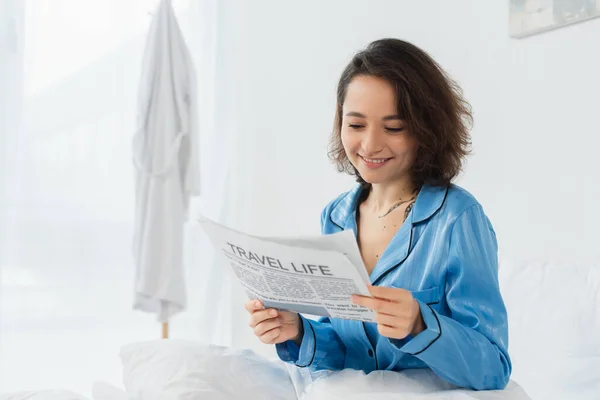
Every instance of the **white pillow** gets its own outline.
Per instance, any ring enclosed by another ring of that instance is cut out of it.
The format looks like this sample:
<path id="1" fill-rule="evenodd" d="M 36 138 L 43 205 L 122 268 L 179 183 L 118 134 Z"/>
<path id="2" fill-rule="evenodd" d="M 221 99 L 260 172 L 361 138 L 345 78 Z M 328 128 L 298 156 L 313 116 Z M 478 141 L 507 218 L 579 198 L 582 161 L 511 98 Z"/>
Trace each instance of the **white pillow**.
<path id="1" fill-rule="evenodd" d="M 296 400 L 295 392 L 288 373 L 281 363 L 271 362 L 249 350 L 236 351 L 225 347 L 199 344 L 195 342 L 173 339 L 169 339 L 131 344 L 123 347 L 120 354 L 123 365 L 123 384 L 131 400 L 195 400 L 199 399 L 222 400 L 228 399 L 261 400 Z"/>
<path id="2" fill-rule="evenodd" d="M 508 262 L 502 262 L 499 271 L 501 290 L 508 310 L 509 320 L 509 350 L 513 363 L 513 378 L 522 385 L 533 398 L 552 399 L 586 400 L 600 397 L 600 265 L 574 266 L 543 264 L 518 265 Z"/>

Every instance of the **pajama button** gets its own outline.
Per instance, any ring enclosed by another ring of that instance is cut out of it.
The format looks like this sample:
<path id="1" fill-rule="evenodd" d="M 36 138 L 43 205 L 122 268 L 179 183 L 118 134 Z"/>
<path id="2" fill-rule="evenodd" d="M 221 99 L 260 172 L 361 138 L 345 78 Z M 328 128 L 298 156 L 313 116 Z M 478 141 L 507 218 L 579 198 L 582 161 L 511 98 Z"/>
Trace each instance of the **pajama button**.
<path id="1" fill-rule="evenodd" d="M 368 351 L 368 353 L 369 357 L 373 357 L 373 352 L 370 348 Z"/>

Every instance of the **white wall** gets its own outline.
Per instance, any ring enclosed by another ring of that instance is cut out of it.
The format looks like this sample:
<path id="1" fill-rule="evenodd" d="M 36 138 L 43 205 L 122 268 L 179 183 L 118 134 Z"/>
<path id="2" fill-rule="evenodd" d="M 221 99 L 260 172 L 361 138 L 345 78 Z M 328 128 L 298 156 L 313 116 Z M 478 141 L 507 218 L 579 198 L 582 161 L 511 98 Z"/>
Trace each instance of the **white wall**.
<path id="1" fill-rule="evenodd" d="M 236 87 L 225 107 L 227 113 L 238 122 L 240 160 L 235 169 L 245 201 L 239 226 L 260 234 L 300 234 L 317 232 L 321 208 L 336 194 L 350 187 L 352 180 L 335 172 L 326 157 L 326 146 L 333 119 L 336 81 L 350 56 L 373 39 L 389 36 L 409 40 L 427 50 L 461 83 L 476 113 L 473 140 L 475 150 L 459 183 L 475 194 L 485 207 L 497 231 L 501 248 L 501 257 L 519 261 L 549 261 L 570 264 L 600 261 L 599 227 L 600 167 L 597 163 L 600 131 L 597 117 L 600 110 L 600 18 L 519 41 L 508 37 L 508 1 L 455 0 L 451 2 L 439 0 L 417 1 L 401 0 L 377 1 L 341 0 L 290 2 L 259 0 L 251 2 L 224 0 L 220 5 L 220 44 L 225 46 L 218 61 L 228 66 L 227 78 Z"/>

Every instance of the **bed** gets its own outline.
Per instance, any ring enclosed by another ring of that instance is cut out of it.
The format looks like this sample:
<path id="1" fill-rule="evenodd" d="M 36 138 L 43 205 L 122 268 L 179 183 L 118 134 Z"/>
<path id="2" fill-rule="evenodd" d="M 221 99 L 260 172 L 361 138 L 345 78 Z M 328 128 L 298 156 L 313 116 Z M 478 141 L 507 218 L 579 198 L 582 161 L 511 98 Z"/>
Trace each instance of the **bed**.
<path id="1" fill-rule="evenodd" d="M 93 400 L 160 399 L 247 399 L 292 400 L 341 399 L 345 400 L 446 399 L 518 400 L 530 398 L 536 400 L 591 400 L 600 398 L 600 265 L 572 266 L 545 264 L 520 265 L 504 261 L 500 265 L 501 288 L 509 311 L 510 351 L 513 361 L 512 382 L 505 392 L 473 392 L 461 390 L 450 390 L 429 371 L 407 371 L 401 374 L 385 371 L 365 375 L 357 371 L 344 371 L 315 377 L 297 368 L 265 359 L 248 350 L 238 350 L 175 339 L 131 343 L 115 350 L 115 357 L 120 356 L 123 368 L 123 381 L 120 387 L 104 382 L 95 382 L 92 390 Z M 56 391 L 16 393 L 0 395 L 0 400 L 82 400 L 86 398 L 71 392 Z"/>

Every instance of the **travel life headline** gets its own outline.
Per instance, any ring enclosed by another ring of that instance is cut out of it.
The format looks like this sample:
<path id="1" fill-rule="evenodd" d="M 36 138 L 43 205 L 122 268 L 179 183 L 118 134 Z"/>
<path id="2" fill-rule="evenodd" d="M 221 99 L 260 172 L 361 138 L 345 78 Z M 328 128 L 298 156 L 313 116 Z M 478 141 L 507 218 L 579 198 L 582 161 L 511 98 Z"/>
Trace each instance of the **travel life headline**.
<path id="1" fill-rule="evenodd" d="M 315 264 L 295 263 L 291 261 L 289 265 L 282 264 L 280 260 L 276 258 L 258 254 L 228 242 L 227 243 L 230 247 L 234 255 L 254 263 L 254 264 L 290 272 L 313 275 L 333 276 L 333 274 L 328 266 Z"/>

